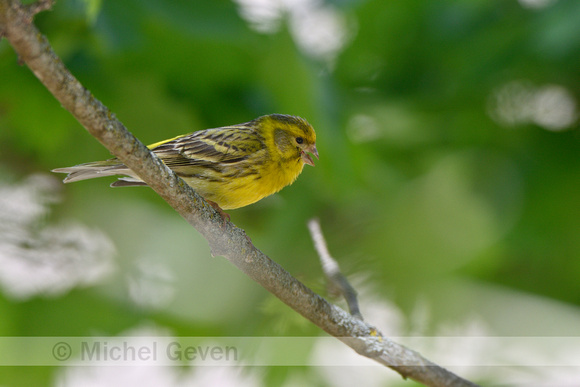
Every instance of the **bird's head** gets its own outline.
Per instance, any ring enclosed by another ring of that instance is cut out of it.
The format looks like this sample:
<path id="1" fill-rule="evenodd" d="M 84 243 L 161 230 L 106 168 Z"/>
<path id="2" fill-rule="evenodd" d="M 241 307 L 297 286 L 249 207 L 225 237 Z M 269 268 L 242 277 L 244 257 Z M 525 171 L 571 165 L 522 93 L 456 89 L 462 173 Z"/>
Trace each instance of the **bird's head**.
<path id="1" fill-rule="evenodd" d="M 298 156 L 303 163 L 314 166 L 314 162 L 309 153 L 311 153 L 318 159 L 319 155 L 316 146 L 316 133 L 310 124 L 305 120 L 296 116 L 277 114 L 271 114 L 271 115 L 260 117 L 261 123 L 273 133 L 273 139 L 283 158 L 292 158 Z"/>

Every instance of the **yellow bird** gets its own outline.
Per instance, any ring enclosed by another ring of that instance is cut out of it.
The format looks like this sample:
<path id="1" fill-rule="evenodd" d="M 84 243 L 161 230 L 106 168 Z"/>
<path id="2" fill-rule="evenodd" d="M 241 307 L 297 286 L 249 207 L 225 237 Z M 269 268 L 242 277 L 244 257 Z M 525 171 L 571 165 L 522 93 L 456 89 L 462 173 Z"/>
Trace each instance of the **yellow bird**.
<path id="1" fill-rule="evenodd" d="M 218 210 L 236 209 L 256 202 L 272 194 L 293 183 L 302 171 L 305 163 L 314 166 L 313 160 L 308 151 L 318 157 L 315 131 L 307 121 L 299 117 L 279 114 L 265 115 L 246 123 L 204 130 L 162 141 L 148 146 L 163 162 Z M 67 183 L 106 176 L 125 175 L 111 185 L 113 187 L 147 185 L 131 170 L 116 158 L 103 161 L 87 163 L 71 167 L 54 169 L 53 172 L 69 174 L 63 181 Z"/>

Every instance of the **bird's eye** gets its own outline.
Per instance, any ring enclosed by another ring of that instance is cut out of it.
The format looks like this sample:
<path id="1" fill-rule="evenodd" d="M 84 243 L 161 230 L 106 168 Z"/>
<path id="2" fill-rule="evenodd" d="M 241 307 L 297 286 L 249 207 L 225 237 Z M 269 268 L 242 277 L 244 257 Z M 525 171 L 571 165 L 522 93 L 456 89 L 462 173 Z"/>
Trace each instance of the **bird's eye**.
<path id="1" fill-rule="evenodd" d="M 302 144 L 304 140 L 303 139 L 302 137 L 298 137 L 297 136 L 296 141 L 298 144 Z"/>

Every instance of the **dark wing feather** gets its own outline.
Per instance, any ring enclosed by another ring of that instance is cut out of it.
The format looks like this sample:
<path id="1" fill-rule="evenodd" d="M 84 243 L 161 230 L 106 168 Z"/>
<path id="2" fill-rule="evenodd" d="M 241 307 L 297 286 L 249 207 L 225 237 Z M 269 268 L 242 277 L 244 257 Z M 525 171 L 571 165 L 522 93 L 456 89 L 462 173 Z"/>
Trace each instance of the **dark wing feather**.
<path id="1" fill-rule="evenodd" d="M 200 131 L 162 143 L 152 149 L 170 168 L 190 166 L 210 167 L 217 165 L 241 163 L 257 152 L 265 149 L 264 139 L 254 128 L 246 124 L 238 125 Z"/>

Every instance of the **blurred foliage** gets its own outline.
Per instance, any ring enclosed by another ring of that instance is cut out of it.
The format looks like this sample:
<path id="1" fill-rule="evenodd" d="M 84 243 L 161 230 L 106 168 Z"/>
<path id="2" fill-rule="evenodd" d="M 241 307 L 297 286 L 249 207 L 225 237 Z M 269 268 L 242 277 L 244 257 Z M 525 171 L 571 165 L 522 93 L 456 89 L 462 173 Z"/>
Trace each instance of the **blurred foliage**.
<path id="1" fill-rule="evenodd" d="M 276 112 L 303 116 L 317 129 L 320 159 L 315 168 L 306 167 L 296 184 L 252 206 L 231 212 L 232 222 L 246 230 L 254 244 L 317 292 L 325 293 L 323 277 L 305 223 L 310 217 L 319 216 L 330 249 L 361 294 L 363 315 L 382 316 L 380 308 L 389 308 L 405 322 L 396 330 L 386 320 L 369 320 L 388 334 L 464 334 L 469 322 L 476 321 L 481 335 L 580 335 L 580 205 L 579 111 L 580 87 L 580 2 L 560 0 L 533 7 L 531 1 L 384 1 L 378 0 L 304 1 L 311 9 L 281 11 L 266 27 L 257 28 L 242 5 L 250 1 L 60 0 L 52 11 L 39 14 L 35 21 L 74 75 L 145 144 L 200 129 L 248 121 L 258 116 Z M 0 336 L 117 335 L 145 326 L 161 327 L 176 336 L 234 336 L 317 335 L 322 333 L 219 257 L 211 258 L 206 242 L 149 189 L 108 189 L 108 181 L 94 180 L 60 187 L 62 203 L 53 205 L 43 221 L 60 224 L 74 220 L 109 236 L 116 249 L 113 274 L 57 294 L 39 292 L 15 298 L 7 288 L 0 296 Z M 17 184 L 33 173 L 48 173 L 51 169 L 109 157 L 18 60 L 9 44 L 2 40 L 0 49 L 0 178 L 4 185 Z M 339 51 L 319 56 L 305 49 L 303 14 L 333 14 L 345 33 Z M 266 385 L 283 385 L 297 381 L 315 385 L 340 385 L 330 375 L 306 369 L 277 367 L 256 372 Z M 29 372 L 11 368 L 0 375 L 0 385 L 43 385 L 55 382 L 61 369 L 44 368 Z"/>

